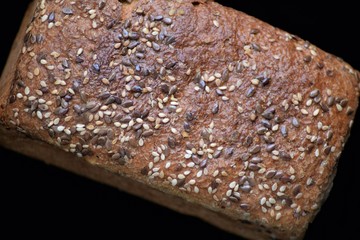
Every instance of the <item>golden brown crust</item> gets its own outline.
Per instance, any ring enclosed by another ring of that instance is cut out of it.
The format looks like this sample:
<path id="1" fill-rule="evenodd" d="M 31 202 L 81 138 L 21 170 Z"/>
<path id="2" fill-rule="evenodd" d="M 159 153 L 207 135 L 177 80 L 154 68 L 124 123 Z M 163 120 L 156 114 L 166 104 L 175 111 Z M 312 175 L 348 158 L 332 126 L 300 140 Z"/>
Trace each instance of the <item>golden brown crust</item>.
<path id="1" fill-rule="evenodd" d="M 341 60 L 294 36 L 235 10 L 223 7 L 211 1 L 152 1 L 82 0 L 74 4 L 70 1 L 54 2 L 39 1 L 36 12 L 24 38 L 24 46 L 15 69 L 7 68 L 0 84 L 13 84 L 13 89 L 1 88 L 0 94 L 8 101 L 0 112 L 0 118 L 4 125 L 17 128 L 31 136 L 78 155 L 92 164 L 153 187 L 172 196 L 177 196 L 233 219 L 255 224 L 259 229 L 253 238 L 300 238 L 328 194 L 335 172 L 337 159 L 348 135 L 358 103 L 359 79 L 355 70 Z M 251 237 L 245 230 L 243 235 Z"/>

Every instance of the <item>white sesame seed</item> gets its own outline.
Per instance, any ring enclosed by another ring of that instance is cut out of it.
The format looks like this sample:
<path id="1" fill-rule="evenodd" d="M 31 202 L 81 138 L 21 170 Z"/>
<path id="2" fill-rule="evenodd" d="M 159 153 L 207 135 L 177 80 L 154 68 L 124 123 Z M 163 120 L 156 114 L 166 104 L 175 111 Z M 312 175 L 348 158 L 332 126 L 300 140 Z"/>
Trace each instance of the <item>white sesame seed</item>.
<path id="1" fill-rule="evenodd" d="M 312 99 L 309 99 L 308 101 L 307 99 L 306 106 L 308 106 L 308 107 L 312 105 Z"/>
<path id="2" fill-rule="evenodd" d="M 45 118 L 49 118 L 51 116 L 51 112 L 47 112 L 43 115 Z"/>
<path id="3" fill-rule="evenodd" d="M 110 84 L 109 80 L 106 78 L 102 78 L 102 80 L 101 80 L 103 84 L 108 85 Z"/>
<path id="4" fill-rule="evenodd" d="M 281 217 L 281 213 L 279 211 L 276 215 L 276 218 L 274 219 L 279 220 Z"/>
<path id="5" fill-rule="evenodd" d="M 199 189 L 196 185 L 194 188 L 194 192 L 197 193 L 199 193 Z"/>
<path id="6" fill-rule="evenodd" d="M 282 192 L 277 192 L 276 195 L 280 197 L 286 195 Z"/>
<path id="7" fill-rule="evenodd" d="M 272 131 L 274 132 L 278 131 L 279 127 L 279 125 L 277 124 L 272 127 Z"/>
<path id="8" fill-rule="evenodd" d="M 43 92 L 37 89 L 35 91 L 37 95 L 42 96 L 43 94 Z"/>
<path id="9" fill-rule="evenodd" d="M 231 85 L 228 90 L 230 92 L 234 91 L 236 87 L 233 85 Z"/>
<path id="10" fill-rule="evenodd" d="M 212 173 L 213 177 L 217 177 L 219 173 L 219 170 L 215 170 L 213 174 Z"/>
<path id="11" fill-rule="evenodd" d="M 296 199 L 300 199 L 303 195 L 303 193 L 298 193 L 295 198 Z"/>
<path id="12" fill-rule="evenodd" d="M 37 117 L 41 120 L 43 117 L 42 113 L 39 111 L 36 112 Z"/>
<path id="13" fill-rule="evenodd" d="M 95 20 L 92 22 L 92 26 L 94 29 L 97 28 L 97 22 Z"/>
<path id="14" fill-rule="evenodd" d="M 151 170 L 153 168 L 154 164 L 155 163 L 151 162 L 148 164 L 148 168 Z"/>
<path id="15" fill-rule="evenodd" d="M 187 176 L 192 172 L 188 170 L 183 173 L 186 177 Z"/>
<path id="16" fill-rule="evenodd" d="M 206 93 L 210 93 L 210 89 L 209 86 L 205 86 L 205 91 Z"/>
<path id="17" fill-rule="evenodd" d="M 279 155 L 279 151 L 275 150 L 273 150 L 272 153 L 273 155 L 278 156 Z"/>
<path id="18" fill-rule="evenodd" d="M 267 213 L 267 209 L 263 206 L 261 208 L 263 213 Z"/>
<path id="19" fill-rule="evenodd" d="M 336 107 L 339 112 L 343 110 L 343 108 L 340 104 L 336 104 Z"/>
<path id="20" fill-rule="evenodd" d="M 318 204 L 315 203 L 315 204 L 311 206 L 311 209 L 314 210 L 318 208 Z"/>
<path id="21" fill-rule="evenodd" d="M 77 54 L 78 56 L 82 54 L 83 52 L 83 48 L 79 48 L 77 52 Z"/>
<path id="22" fill-rule="evenodd" d="M 279 192 L 284 192 L 286 190 L 286 186 L 284 185 L 282 186 L 281 186 L 279 190 L 281 191 Z"/>
<path id="23" fill-rule="evenodd" d="M 319 149 L 316 149 L 315 152 L 315 156 L 318 157 L 319 157 Z"/>
<path id="24" fill-rule="evenodd" d="M 199 178 L 202 176 L 203 172 L 202 170 L 201 170 L 197 172 L 196 176 Z"/>
<path id="25" fill-rule="evenodd" d="M 85 131 L 85 128 L 76 128 L 76 131 L 79 132 Z"/>
<path id="26" fill-rule="evenodd" d="M 298 205 L 295 203 L 294 203 L 289 206 L 292 208 L 296 208 Z"/>
<path id="27" fill-rule="evenodd" d="M 177 182 L 177 179 L 172 179 L 171 182 L 172 186 L 176 186 Z"/>
<path id="28" fill-rule="evenodd" d="M 234 181 L 230 183 L 229 186 L 231 189 L 234 189 L 237 183 L 235 182 L 237 181 Z"/>
<path id="29" fill-rule="evenodd" d="M 186 154 L 184 155 L 185 159 L 190 159 L 192 155 L 190 154 Z"/>
<path id="30" fill-rule="evenodd" d="M 266 201 L 266 198 L 264 197 L 263 196 L 260 200 L 260 205 L 264 205 Z"/>
<path id="31" fill-rule="evenodd" d="M 185 179 L 185 175 L 181 174 L 178 175 L 178 179 L 182 180 L 180 179 Z"/>
<path id="32" fill-rule="evenodd" d="M 258 85 L 259 84 L 259 80 L 255 78 L 256 79 L 252 79 L 251 82 L 253 85 Z"/>
<path id="33" fill-rule="evenodd" d="M 162 118 L 166 117 L 166 114 L 161 112 L 161 113 L 158 114 L 159 117 Z"/>
<path id="34" fill-rule="evenodd" d="M 138 142 L 139 146 L 143 146 L 144 145 L 144 141 L 141 137 L 140 140 Z"/>
<path id="35" fill-rule="evenodd" d="M 275 217 L 275 212 L 272 208 L 270 211 L 270 215 L 271 217 Z M 271 207 L 271 206 L 270 205 L 270 207 Z"/>
<path id="36" fill-rule="evenodd" d="M 311 129 L 310 126 L 306 126 L 306 131 L 309 135 L 311 133 Z"/>
<path id="37" fill-rule="evenodd" d="M 54 57 L 54 58 L 58 58 L 60 55 L 58 52 L 54 51 L 53 51 L 50 55 Z"/>
<path id="38" fill-rule="evenodd" d="M 192 168 L 196 165 L 195 164 L 194 162 L 189 162 L 187 165 L 187 167 Z"/>
<path id="39" fill-rule="evenodd" d="M 63 126 L 58 126 L 57 129 L 57 131 L 61 132 L 66 128 Z"/>
<path id="40" fill-rule="evenodd" d="M 24 91 L 25 95 L 29 95 L 30 92 L 30 88 L 28 87 L 26 87 Z"/>
<path id="41" fill-rule="evenodd" d="M 219 22 L 217 20 L 213 20 L 213 24 L 217 27 L 219 27 Z"/>
<path id="42" fill-rule="evenodd" d="M 313 179 L 312 178 L 308 178 L 306 183 L 308 186 L 312 184 L 313 183 Z"/>
<path id="43" fill-rule="evenodd" d="M 272 186 L 272 191 L 276 191 L 277 189 L 277 183 L 275 182 Z"/>
<path id="44" fill-rule="evenodd" d="M 39 68 L 35 68 L 34 71 L 34 75 L 37 76 L 41 73 L 40 72 Z"/>
<path id="45" fill-rule="evenodd" d="M 55 118 L 57 119 L 53 119 L 55 120 L 53 121 L 55 125 L 58 125 L 60 121 L 60 118 Z"/>
<path id="46" fill-rule="evenodd" d="M 41 18 L 41 22 L 45 22 L 48 18 L 48 15 L 43 15 Z"/>
<path id="47" fill-rule="evenodd" d="M 188 182 L 190 185 L 194 185 L 196 182 L 196 180 L 192 179 Z"/>
<path id="48" fill-rule="evenodd" d="M 226 196 L 229 197 L 231 196 L 232 192 L 232 190 L 228 190 L 226 193 Z"/>
<path id="49" fill-rule="evenodd" d="M 308 111 L 304 109 L 301 109 L 301 113 L 304 115 L 308 115 Z"/>
<path id="50" fill-rule="evenodd" d="M 165 169 L 167 169 L 171 166 L 171 162 L 167 162 L 165 166 Z"/>
<path id="51" fill-rule="evenodd" d="M 29 72 L 28 71 L 27 76 L 29 79 L 33 79 L 33 73 Z"/>

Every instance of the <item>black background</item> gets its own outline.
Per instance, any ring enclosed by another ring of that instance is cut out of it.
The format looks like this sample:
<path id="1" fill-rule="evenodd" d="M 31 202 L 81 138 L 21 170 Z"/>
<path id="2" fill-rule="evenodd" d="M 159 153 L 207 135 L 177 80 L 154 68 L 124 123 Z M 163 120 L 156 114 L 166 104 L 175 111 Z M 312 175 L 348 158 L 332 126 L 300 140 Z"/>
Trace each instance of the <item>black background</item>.
<path id="1" fill-rule="evenodd" d="M 179 214 L 172 211 L 109 187 L 44 164 L 0 147 L 0 221 L 2 222 L 0 235 L 10 233 L 14 238 L 20 234 L 25 234 L 29 237 L 46 237 L 45 229 L 53 233 L 50 236 L 64 236 L 71 237 L 77 235 L 82 237 L 113 234 L 118 238 L 122 239 L 129 235 L 137 238 L 141 235 L 158 239 L 183 238 L 200 238 L 211 237 L 215 239 L 239 239 L 234 236 L 217 229 L 197 219 Z M 287 1 L 283 3 L 276 1 L 256 1 L 252 0 L 232 1 L 228 0 L 219 2 L 247 13 L 305 39 L 325 50 L 341 57 L 360 70 L 358 27 L 358 10 L 348 1 L 340 1 L 335 4 L 312 5 L 316 1 Z M 353 239 L 357 237 L 360 212 L 359 188 L 359 167 L 360 155 L 356 139 L 360 134 L 360 117 L 358 113 L 350 138 L 341 157 L 333 189 L 329 198 L 307 232 L 306 239 Z M 1 2 L 0 27 L 1 36 L 0 59 L 0 71 L 2 71 L 12 43 L 29 0 L 14 0 Z M 175 235 L 165 235 L 163 230 L 171 232 Z"/>

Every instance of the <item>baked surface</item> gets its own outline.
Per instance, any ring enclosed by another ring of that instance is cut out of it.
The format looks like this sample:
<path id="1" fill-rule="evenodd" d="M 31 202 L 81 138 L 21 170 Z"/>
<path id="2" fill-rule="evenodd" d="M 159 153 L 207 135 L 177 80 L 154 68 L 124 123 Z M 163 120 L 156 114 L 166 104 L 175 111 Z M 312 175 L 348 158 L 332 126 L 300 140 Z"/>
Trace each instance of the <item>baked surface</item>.
<path id="1" fill-rule="evenodd" d="M 305 42 L 246 15 L 211 2 L 192 5 L 189 0 L 181 3 L 157 2 L 151 5 L 144 1 L 135 1 L 131 4 L 107 1 L 104 7 L 84 0 L 80 6 L 71 6 L 65 1 L 65 5 L 45 4 L 43 14 L 37 11 L 25 44 L 26 48 L 20 57 L 16 69 L 3 73 L 1 93 L 2 105 L 1 115 L 3 123 L 9 126 L 14 124 L 31 136 L 76 153 L 91 163 L 149 185 L 175 196 L 179 196 L 234 219 L 246 220 L 263 226 L 279 237 L 300 236 L 324 199 L 334 174 L 337 156 L 341 150 L 357 105 L 358 83 L 351 67 Z M 159 32 L 146 36 L 146 22 L 155 22 L 153 32 Z M 132 23 L 124 32 L 125 19 L 131 18 Z M 121 19 L 108 30 L 110 19 Z M 54 22 L 48 20 L 52 12 L 56 13 Z M 264 238 L 270 233 L 259 233 Z M 119 32 L 124 36 L 117 41 Z M 172 98 L 168 91 L 175 91 Z M 126 31 L 132 39 L 126 38 Z M 9 86 L 14 84 L 11 93 Z"/>

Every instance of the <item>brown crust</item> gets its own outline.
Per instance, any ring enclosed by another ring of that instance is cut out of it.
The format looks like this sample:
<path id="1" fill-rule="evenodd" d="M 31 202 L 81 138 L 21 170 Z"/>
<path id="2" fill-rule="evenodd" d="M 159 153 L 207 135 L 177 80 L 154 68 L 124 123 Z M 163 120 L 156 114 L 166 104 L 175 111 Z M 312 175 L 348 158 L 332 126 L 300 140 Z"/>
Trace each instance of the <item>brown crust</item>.
<path id="1" fill-rule="evenodd" d="M 189 202 L 202 205 L 208 212 L 219 214 L 235 221 L 248 221 L 254 224 L 251 228 L 239 223 L 243 230 L 228 230 L 250 238 L 265 239 L 271 237 L 284 239 L 301 237 L 329 192 L 336 167 L 336 161 L 347 138 L 358 103 L 359 81 L 355 71 L 349 65 L 303 40 L 235 10 L 223 7 L 211 1 L 199 1 L 195 4 L 188 0 L 173 2 L 162 0 L 154 2 L 143 0 L 128 2 L 108 1 L 79 1 L 72 5 L 67 0 L 60 6 L 52 2 L 39 1 L 34 19 L 25 36 L 23 29 L 18 36 L 25 39 L 24 47 L 16 45 L 2 77 L 0 120 L 7 126 L 23 131 L 28 135 L 75 153 L 93 165 L 152 187 L 165 193 L 171 198 L 176 196 Z M 23 52 L 14 66 L 19 49 Z M 259 231 L 249 231 L 256 225 Z"/>

